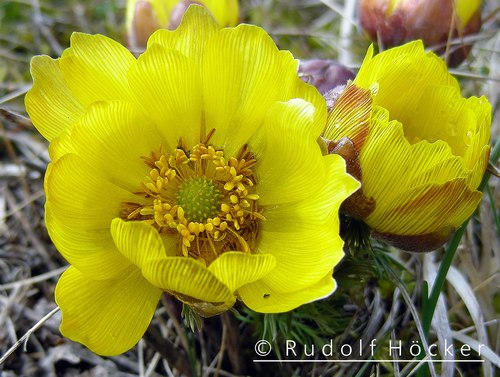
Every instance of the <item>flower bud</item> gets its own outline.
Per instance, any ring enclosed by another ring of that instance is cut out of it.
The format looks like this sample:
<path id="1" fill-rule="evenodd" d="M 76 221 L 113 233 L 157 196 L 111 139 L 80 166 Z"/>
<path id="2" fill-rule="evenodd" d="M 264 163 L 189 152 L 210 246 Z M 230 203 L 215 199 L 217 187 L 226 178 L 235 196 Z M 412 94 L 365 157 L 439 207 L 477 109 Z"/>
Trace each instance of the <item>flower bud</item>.
<path id="1" fill-rule="evenodd" d="M 353 79 L 355 76 L 353 72 L 343 65 L 333 60 L 321 59 L 311 59 L 307 60 L 301 60 L 299 67 L 299 74 L 302 80 L 316 87 L 319 92 L 323 94 L 331 90 L 340 85 L 345 85 L 347 81 Z"/>
<path id="2" fill-rule="evenodd" d="M 238 0 L 199 0 L 195 1 L 189 0 L 128 0 L 127 7 L 127 35 L 129 47 L 133 50 L 143 50 L 150 35 L 158 29 L 163 28 L 172 30 L 176 29 L 188 7 L 192 4 L 204 5 L 221 26 L 234 26 L 238 23 L 239 13 L 239 9 Z"/>
<path id="3" fill-rule="evenodd" d="M 361 220 L 371 228 L 373 236 L 406 251 L 427 251 L 435 249 L 445 243 L 456 229 L 472 214 L 479 204 L 482 194 L 477 190 L 488 163 L 491 120 L 491 106 L 485 97 L 461 97 L 459 83 L 449 74 L 443 61 L 432 52 L 426 53 L 420 40 L 405 45 L 387 50 L 375 56 L 371 47 L 355 79 L 336 100 L 330 112 L 324 134 L 329 152 L 341 155 L 346 161 L 347 171 L 361 181 L 363 187 L 343 203 L 342 211 L 348 216 Z"/>
<path id="4" fill-rule="evenodd" d="M 448 39 L 457 37 L 462 38 L 467 35 L 475 33 L 481 28 L 481 19 L 480 10 L 481 0 L 361 0 L 359 11 L 360 22 L 362 27 L 370 36 L 374 40 L 381 42 L 385 48 L 399 45 L 417 39 L 422 39 L 426 46 L 436 46 L 436 52 L 440 54 L 445 53 L 448 65 L 457 66 L 465 59 L 470 50 L 471 46 L 460 43 L 447 52 L 446 47 Z"/>

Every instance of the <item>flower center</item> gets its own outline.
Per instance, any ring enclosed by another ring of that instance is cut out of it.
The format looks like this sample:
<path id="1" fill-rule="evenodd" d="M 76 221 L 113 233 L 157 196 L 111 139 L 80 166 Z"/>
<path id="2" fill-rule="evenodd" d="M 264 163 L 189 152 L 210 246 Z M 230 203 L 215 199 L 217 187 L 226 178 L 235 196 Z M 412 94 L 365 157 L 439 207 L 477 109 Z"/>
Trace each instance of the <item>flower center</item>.
<path id="1" fill-rule="evenodd" d="M 178 236 L 176 255 L 190 257 L 203 261 L 207 266 L 222 253 L 229 251 L 253 252 L 259 229 L 259 222 L 265 220 L 258 202 L 259 197 L 255 192 L 255 178 L 253 170 L 256 162 L 247 145 L 243 146 L 235 157 L 226 157 L 223 150 L 217 150 L 207 143 L 214 131 L 207 136 L 205 141 L 187 149 L 181 138 L 179 145 L 172 154 L 165 154 L 162 147 L 148 157 L 142 157 L 150 170 L 149 175 L 141 185 L 141 190 L 135 193 L 142 199 L 135 202 L 122 202 L 121 218 L 128 220 L 140 220 L 152 225 L 164 236 Z"/>
<path id="2" fill-rule="evenodd" d="M 195 177 L 183 183 L 177 193 L 177 204 L 184 209 L 186 219 L 189 221 L 200 222 L 204 222 L 209 218 L 216 217 L 218 214 L 218 208 L 220 205 L 220 196 L 219 191 L 215 186 L 213 182 L 204 177 Z"/>

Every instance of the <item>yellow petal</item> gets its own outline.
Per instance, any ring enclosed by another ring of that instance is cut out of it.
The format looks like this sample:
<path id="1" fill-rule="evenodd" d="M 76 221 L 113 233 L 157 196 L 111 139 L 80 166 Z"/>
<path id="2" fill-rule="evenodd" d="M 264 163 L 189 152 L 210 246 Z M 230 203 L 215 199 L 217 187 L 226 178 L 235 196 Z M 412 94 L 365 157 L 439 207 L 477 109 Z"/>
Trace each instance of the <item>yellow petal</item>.
<path id="1" fill-rule="evenodd" d="M 159 30 L 152 35 L 148 41 L 148 49 L 155 44 L 161 44 L 164 48 L 178 51 L 192 60 L 196 66 L 201 66 L 204 51 L 207 41 L 215 32 L 221 28 L 210 14 L 204 7 L 196 6 L 190 6 L 186 12 L 180 25 L 175 31 L 163 30 Z"/>
<path id="2" fill-rule="evenodd" d="M 328 114 L 327 125 L 323 133 L 323 137 L 332 140 L 337 141 L 344 137 L 348 137 L 353 143 L 355 148 L 359 150 L 362 146 L 368 132 L 372 107 L 372 96 L 370 90 L 361 88 L 353 84 L 349 84 L 344 91 L 336 101 L 332 111 Z"/>
<path id="3" fill-rule="evenodd" d="M 111 224 L 111 234 L 117 247 L 123 255 L 135 265 L 141 269 L 148 261 L 159 259 L 165 259 L 168 255 L 175 256 L 176 237 L 173 236 L 163 237 L 167 244 L 164 243 L 159 233 L 154 227 L 143 222 L 131 222 L 125 221 L 119 218 L 114 218 Z M 165 246 L 171 246 L 166 249 Z"/>
<path id="4" fill-rule="evenodd" d="M 411 143 L 424 139 L 430 142 L 441 140 L 446 141 L 451 148 L 454 155 L 463 157 L 472 143 L 472 139 L 475 135 L 477 126 L 476 121 L 476 114 L 468 108 L 466 99 L 461 97 L 459 91 L 452 87 L 428 85 L 423 91 L 423 94 L 419 101 L 415 101 L 417 105 L 413 114 L 410 109 L 404 119 L 397 119 L 403 123 L 406 137 Z"/>
<path id="5" fill-rule="evenodd" d="M 310 192 L 308 197 L 300 201 L 288 204 L 265 207 L 266 220 L 261 224 L 259 241 L 257 247 L 257 253 L 265 255 L 271 255 L 276 258 L 276 267 L 261 279 L 276 291 L 283 292 L 288 292 L 302 289 L 315 283 L 337 264 L 344 255 L 342 250 L 343 242 L 338 234 L 339 228 L 338 209 L 343 200 L 359 187 L 359 183 L 345 173 L 345 164 L 342 158 L 336 155 L 323 156 L 321 162 L 325 167 L 328 184 L 324 177 L 315 177 L 326 184 L 321 186 L 319 190 Z"/>
<path id="6" fill-rule="evenodd" d="M 110 233 L 109 228 L 102 228 L 92 229 L 87 227 L 73 226 L 64 219 L 60 220 L 55 216 L 48 205 L 45 212 L 45 219 L 50 237 L 55 246 L 64 258 L 71 264 L 75 266 L 83 273 L 95 280 L 99 280 L 115 278 L 130 266 L 130 262 L 120 254 L 117 250 Z"/>
<path id="7" fill-rule="evenodd" d="M 456 8 L 456 12 L 458 16 L 458 23 L 460 30 L 464 28 L 468 23 L 472 17 L 479 9 L 481 5 L 481 0 L 456 0 L 455 3 Z"/>
<path id="8" fill-rule="evenodd" d="M 128 69 L 135 61 L 134 56 L 124 47 L 111 39 L 101 35 L 92 35 L 81 33 L 73 33 L 70 39 L 71 47 L 64 52 L 60 60 L 60 67 L 69 86 L 79 102 L 86 106 L 93 102 L 103 100 L 121 100 L 128 101 L 132 100 L 132 94 L 128 85 L 127 78 Z"/>
<path id="9" fill-rule="evenodd" d="M 261 280 L 278 292 L 287 293 L 306 288 L 319 280 L 338 263 L 343 256 L 343 242 L 338 233 L 338 224 L 333 221 L 317 227 L 313 230 L 304 230 L 293 228 L 286 232 L 274 232 L 265 230 L 265 224 L 263 224 L 257 249 L 257 253 L 273 255 L 276 259 L 276 268 Z"/>
<path id="10" fill-rule="evenodd" d="M 240 252 L 225 252 L 211 263 L 208 269 L 223 283 L 233 292 L 242 286 L 260 279 L 267 275 L 273 270 L 276 264 L 275 258 L 271 254 L 263 255 L 253 254 L 253 255 Z"/>
<path id="11" fill-rule="evenodd" d="M 120 215 L 122 201 L 129 201 L 136 196 L 125 191 L 113 184 L 74 154 L 67 154 L 50 165 L 46 176 L 45 189 L 47 197 L 46 207 L 47 217 L 47 228 L 54 243 L 64 257 L 83 272 L 98 279 L 114 276 L 130 263 L 109 243 L 110 237 L 109 229 L 112 219 Z"/>
<path id="12" fill-rule="evenodd" d="M 190 258 L 180 257 L 169 257 L 164 259 L 150 260 L 142 266 L 142 271 L 147 280 L 154 285 L 172 294 L 185 303 L 192 304 L 200 302 L 205 302 L 220 306 L 232 307 L 235 299 L 232 291 L 208 270 L 202 262 Z"/>
<path id="13" fill-rule="evenodd" d="M 239 9 L 238 0 L 201 0 L 200 3 L 204 5 L 209 9 L 211 13 L 221 26 L 234 26 L 238 23 L 239 13 Z"/>
<path id="14" fill-rule="evenodd" d="M 475 188 L 479 185 L 487 165 L 489 157 L 489 150 L 490 148 L 488 144 L 490 139 L 492 109 L 490 104 L 484 96 L 479 98 L 475 97 L 471 97 L 466 100 L 467 108 L 475 115 L 476 125 L 470 146 L 463 155 L 465 166 L 473 170 L 473 177 L 471 178 L 470 187 Z"/>
<path id="15" fill-rule="evenodd" d="M 257 312 L 266 313 L 276 313 L 285 312 L 296 308 L 302 305 L 310 302 L 328 297 L 336 288 L 336 284 L 332 277 L 331 269 L 324 277 L 315 284 L 298 291 L 283 293 L 277 292 L 261 280 L 244 286 L 239 289 L 238 293 L 242 301 L 251 309 Z"/>
<path id="16" fill-rule="evenodd" d="M 57 285 L 55 294 L 56 302 L 61 307 L 62 315 L 61 332 L 64 336 L 81 343 L 97 354 L 108 356 L 117 355 L 129 350 L 140 340 L 149 325 L 162 292 L 150 284 L 142 277 L 139 269 L 135 268 L 129 269 L 113 280 L 94 280 L 83 274 L 73 267 L 69 267 L 61 277 Z"/>
<path id="17" fill-rule="evenodd" d="M 429 84 L 436 85 L 449 86 L 459 91 L 458 82 L 448 73 L 446 63 L 432 52 L 425 53 L 422 42 L 414 41 L 398 47 L 392 48 L 372 57 L 374 48 L 370 48 L 354 81 L 356 85 L 368 89 L 374 83 L 378 84 L 378 92 L 373 101 L 374 105 L 385 107 L 389 110 L 391 119 L 396 119 L 405 123 L 411 114 L 415 114 L 418 101 L 424 90 Z"/>
<path id="18" fill-rule="evenodd" d="M 147 50 L 137 61 L 130 70 L 129 76 L 130 84 L 138 101 L 163 134 L 170 148 L 175 149 L 182 135 L 189 146 L 194 145 L 200 141 L 200 132 L 202 124 L 202 96 L 199 70 L 190 59 L 176 51 L 166 49 L 159 45 L 150 45 Z"/>
<path id="19" fill-rule="evenodd" d="M 489 145 L 485 145 L 481 148 L 479 148 L 479 144 L 477 149 L 479 152 L 475 163 L 470 172 L 472 173 L 467 177 L 467 181 L 468 185 L 471 189 L 476 189 L 481 182 L 489 162 L 490 151 L 491 147 Z M 479 137 L 476 138 L 479 139 Z"/>
<path id="20" fill-rule="evenodd" d="M 319 109 L 325 109 L 324 100 L 317 90 L 299 79 L 297 73 L 297 63 L 288 52 L 279 51 L 272 40 L 262 29 L 247 25 L 242 25 L 234 29 L 221 29 L 206 10 L 197 6 L 190 6 L 179 28 L 174 31 L 159 30 L 148 41 L 148 49 L 158 43 L 168 49 L 174 49 L 191 59 L 202 72 L 201 93 L 203 100 L 204 118 L 202 122 L 202 133 L 215 129 L 215 134 L 211 141 L 218 148 L 224 148 L 226 155 L 235 155 L 239 149 L 260 126 L 269 107 L 276 101 L 284 101 L 294 98 L 303 98 L 312 103 Z M 314 127 L 318 127 L 318 134 L 324 126 L 324 114 L 319 110 Z"/>
<path id="21" fill-rule="evenodd" d="M 71 140 L 71 133 L 74 126 L 70 126 L 65 128 L 53 139 L 51 141 L 48 148 L 50 158 L 52 162 L 55 162 L 64 155 L 70 153 L 74 153 L 74 149 Z"/>
<path id="22" fill-rule="evenodd" d="M 45 186 L 48 204 L 54 212 L 55 216 L 70 221 L 72 226 L 77 226 L 95 228 L 110 226 L 112 219 L 120 215 L 121 203 L 125 201 L 135 199 L 136 195 L 126 191 L 111 182 L 92 166 L 83 161 L 81 157 L 73 154 L 67 154 L 49 166 Z"/>
<path id="23" fill-rule="evenodd" d="M 77 154 L 89 165 L 110 181 L 130 192 L 135 192 L 141 189 L 141 184 L 149 174 L 151 168 L 146 165 L 141 157 L 150 156 L 152 151 L 157 151 L 160 144 L 164 144 L 164 140 L 158 130 L 144 114 L 130 103 L 113 101 L 109 102 L 99 102 L 92 104 L 71 131 L 71 140 L 73 152 Z"/>
<path id="24" fill-rule="evenodd" d="M 26 109 L 32 121 L 37 129 L 46 139 L 50 141 L 57 137 L 62 130 L 73 124 L 83 111 L 83 107 L 76 99 L 68 86 L 59 66 L 59 60 L 54 60 L 47 56 L 35 56 L 31 61 L 31 73 L 33 77 L 33 85 L 26 95 L 25 100 Z"/>
<path id="25" fill-rule="evenodd" d="M 402 124 L 394 121 L 388 123 L 388 114 L 384 109 L 376 108 L 374 114 L 370 131 L 359 157 L 363 175 L 363 193 L 368 197 L 373 197 L 377 203 L 377 207 L 394 202 L 397 195 L 411 188 L 430 183 L 440 184 L 458 177 L 467 177 L 470 173 L 464 166 L 462 158 L 453 155 L 450 147 L 443 140 L 430 143 L 424 140 L 412 145 L 408 141 L 405 137 Z"/>
<path id="26" fill-rule="evenodd" d="M 239 25 L 238 27 L 222 29 L 213 35 L 208 41 L 203 55 L 202 76 L 202 87 L 206 125 L 207 129 L 216 128 L 213 141 L 214 145 L 223 147 L 229 155 L 234 155 L 239 149 L 261 125 L 268 110 L 277 101 L 287 101 L 294 98 L 301 98 L 314 104 L 318 112 L 314 115 L 315 121 L 310 125 L 312 133 L 319 135 L 324 126 L 326 110 L 324 100 L 315 88 L 303 82 L 298 78 L 297 71 L 298 62 L 287 52 L 279 51 L 274 42 L 263 29 L 248 25 Z"/>
<path id="27" fill-rule="evenodd" d="M 178 0 L 146 0 L 152 4 L 155 13 L 163 26 L 165 26 L 169 23 L 170 15 L 173 9 L 179 2 Z"/>
<path id="28" fill-rule="evenodd" d="M 398 195 L 392 202 L 384 204 L 383 208 L 378 208 L 364 221 L 378 232 L 405 235 L 414 235 L 439 232 L 442 228 L 458 228 L 476 209 L 481 199 L 481 192 L 470 190 L 465 179 L 457 179 L 438 185 L 430 184 L 412 189 Z"/>
<path id="29" fill-rule="evenodd" d="M 211 272 L 205 266 L 202 262 L 189 258 L 174 256 L 177 238 L 172 236 L 161 237 L 155 228 L 142 222 L 126 222 L 120 219 L 116 219 L 112 221 L 111 232 L 116 245 L 123 255 L 142 270 L 143 275 L 149 282 L 157 287 L 174 295 L 185 303 L 192 304 L 201 301 L 211 303 L 221 304 L 225 303 L 232 305 L 235 299 L 232 291 Z"/>
<path id="30" fill-rule="evenodd" d="M 346 173 L 345 161 L 338 155 L 332 154 L 323 157 L 323 161 L 326 167 L 325 175 L 328 183 L 323 185 L 319 191 L 310 191 L 310 196 L 298 202 L 266 207 L 264 214 L 267 220 L 260 225 L 266 230 L 273 232 L 299 232 L 303 230 L 313 230 L 320 226 L 329 223 L 332 228 L 338 229 L 339 223 L 338 213 L 341 203 L 355 191 L 360 188 L 360 183 Z M 324 177 L 316 177 L 316 179 L 323 181 Z"/>
<path id="31" fill-rule="evenodd" d="M 250 148 L 255 152 L 258 163 L 256 168 L 257 178 L 257 191 L 260 197 L 260 204 L 264 206 L 269 205 L 276 205 L 289 202 L 296 202 L 310 196 L 313 193 L 321 190 L 325 184 L 325 166 L 319 145 L 316 140 L 320 133 L 315 133 L 315 117 L 318 110 L 313 105 L 297 98 L 286 103 L 275 103 L 269 111 L 265 121 L 266 125 L 262 130 L 261 139 L 250 143 Z"/>

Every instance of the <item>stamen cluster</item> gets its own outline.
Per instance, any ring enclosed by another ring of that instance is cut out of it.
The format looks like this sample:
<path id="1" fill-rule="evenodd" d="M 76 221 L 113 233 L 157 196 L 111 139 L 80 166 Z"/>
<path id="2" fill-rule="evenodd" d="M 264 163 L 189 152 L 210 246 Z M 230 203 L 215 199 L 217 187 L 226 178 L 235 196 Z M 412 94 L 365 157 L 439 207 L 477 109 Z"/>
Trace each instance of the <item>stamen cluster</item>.
<path id="1" fill-rule="evenodd" d="M 188 151 L 181 138 L 179 145 L 171 155 L 166 155 L 161 147 L 149 157 L 143 157 L 144 161 L 151 169 L 146 181 L 142 183 L 142 190 L 136 194 L 145 197 L 145 204 L 126 202 L 122 204 L 122 218 L 130 220 L 142 220 L 156 227 L 161 234 L 179 234 L 178 255 L 202 260 L 208 265 L 223 252 L 233 250 L 252 252 L 258 231 L 258 221 L 265 220 L 257 203 L 259 197 L 255 192 L 255 178 L 252 168 L 257 164 L 246 144 L 242 147 L 236 157 L 225 158 L 223 150 L 217 150 L 211 145 L 200 143 Z"/>

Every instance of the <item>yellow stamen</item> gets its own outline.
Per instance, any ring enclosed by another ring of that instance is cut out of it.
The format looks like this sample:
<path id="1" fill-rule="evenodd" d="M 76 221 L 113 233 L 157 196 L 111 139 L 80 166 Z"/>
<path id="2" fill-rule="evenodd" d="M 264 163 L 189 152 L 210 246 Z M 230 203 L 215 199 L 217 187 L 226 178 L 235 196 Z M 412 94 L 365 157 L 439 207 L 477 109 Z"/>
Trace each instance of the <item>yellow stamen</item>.
<path id="1" fill-rule="evenodd" d="M 148 157 L 142 157 L 150 170 L 146 179 L 141 185 L 142 191 L 135 193 L 142 197 L 141 204 L 128 202 L 122 204 L 121 217 L 128 220 L 142 220 L 154 226 L 162 235 L 179 237 L 177 255 L 204 261 L 207 266 L 221 254 L 230 250 L 238 250 L 248 253 L 253 252 L 259 229 L 258 223 L 265 220 L 258 205 L 259 195 L 255 193 L 255 177 L 252 169 L 257 162 L 245 144 L 236 156 L 225 157 L 223 150 L 217 150 L 211 145 L 207 145 L 214 133 L 212 129 L 202 142 L 188 149 L 183 139 L 179 140 L 178 147 L 169 155 L 165 153 L 162 146 Z"/>

